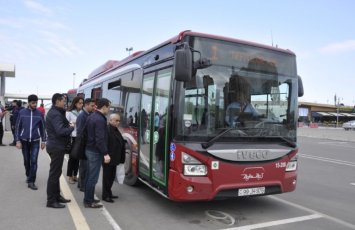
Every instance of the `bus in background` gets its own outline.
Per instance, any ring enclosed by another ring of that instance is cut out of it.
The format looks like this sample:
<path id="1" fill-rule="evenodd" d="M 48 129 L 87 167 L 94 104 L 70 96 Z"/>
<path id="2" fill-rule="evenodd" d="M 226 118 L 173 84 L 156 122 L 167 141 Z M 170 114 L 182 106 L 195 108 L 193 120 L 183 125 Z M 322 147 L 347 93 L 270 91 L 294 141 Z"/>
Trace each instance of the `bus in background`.
<path id="1" fill-rule="evenodd" d="M 80 96 L 80 97 L 84 98 L 84 95 L 77 92 L 77 89 L 71 89 L 69 90 L 68 91 L 68 92 L 64 94 L 66 97 L 66 108 L 69 108 L 73 100 L 76 96 Z"/>
<path id="2" fill-rule="evenodd" d="M 77 89 L 72 89 L 68 90 L 68 91 L 66 95 L 66 108 L 69 108 L 73 100 L 77 95 Z"/>
<path id="3" fill-rule="evenodd" d="M 297 75 L 295 54 L 287 50 L 235 39 L 189 31 L 184 31 L 176 36 L 146 51 L 137 52 L 121 61 L 109 61 L 95 70 L 78 88 L 78 92 L 96 100 L 101 97 L 108 98 L 112 103 L 111 112 L 121 113 L 121 130 L 127 142 L 127 147 L 125 167 L 126 171 L 125 184 L 135 185 L 139 180 L 165 197 L 175 201 L 190 201 L 265 195 L 295 191 L 297 180 L 297 113 L 298 97 L 303 95 L 302 79 Z"/>

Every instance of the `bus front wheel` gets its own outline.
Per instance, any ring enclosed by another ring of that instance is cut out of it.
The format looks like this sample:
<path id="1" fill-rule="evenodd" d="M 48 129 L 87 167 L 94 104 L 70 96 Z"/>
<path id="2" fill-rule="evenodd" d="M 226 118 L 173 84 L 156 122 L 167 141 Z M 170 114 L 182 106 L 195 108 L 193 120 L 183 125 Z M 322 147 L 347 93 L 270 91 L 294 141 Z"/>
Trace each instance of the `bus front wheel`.
<path id="1" fill-rule="evenodd" d="M 132 164 L 132 149 L 130 144 L 128 142 L 126 145 L 126 158 L 124 165 L 125 163 L 125 176 L 124 183 L 128 185 L 133 186 L 137 185 L 139 180 L 138 181 L 138 177 L 135 173 L 134 170 L 135 170 Z"/>

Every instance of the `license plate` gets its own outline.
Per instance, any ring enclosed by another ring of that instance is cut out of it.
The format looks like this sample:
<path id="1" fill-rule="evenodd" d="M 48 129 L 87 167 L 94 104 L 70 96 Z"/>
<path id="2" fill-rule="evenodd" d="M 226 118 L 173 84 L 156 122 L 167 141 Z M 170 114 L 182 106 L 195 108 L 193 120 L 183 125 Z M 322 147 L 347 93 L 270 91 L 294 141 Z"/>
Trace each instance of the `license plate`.
<path id="1" fill-rule="evenodd" d="M 239 189 L 238 192 L 238 196 L 245 196 L 258 195 L 265 194 L 265 187 L 255 187 L 257 188 L 253 188 Z"/>

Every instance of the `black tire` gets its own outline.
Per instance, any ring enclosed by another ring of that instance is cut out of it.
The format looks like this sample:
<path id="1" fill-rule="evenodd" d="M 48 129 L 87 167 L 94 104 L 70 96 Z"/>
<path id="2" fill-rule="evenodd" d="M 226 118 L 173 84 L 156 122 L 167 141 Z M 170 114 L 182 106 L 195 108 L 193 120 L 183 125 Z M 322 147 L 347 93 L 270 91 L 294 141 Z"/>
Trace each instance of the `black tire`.
<path id="1" fill-rule="evenodd" d="M 124 165 L 125 163 L 125 176 L 124 183 L 131 186 L 134 186 L 139 184 L 138 181 L 139 183 L 138 177 L 133 173 L 132 160 L 132 152 L 130 143 L 127 143 L 126 146 L 126 158 Z"/>

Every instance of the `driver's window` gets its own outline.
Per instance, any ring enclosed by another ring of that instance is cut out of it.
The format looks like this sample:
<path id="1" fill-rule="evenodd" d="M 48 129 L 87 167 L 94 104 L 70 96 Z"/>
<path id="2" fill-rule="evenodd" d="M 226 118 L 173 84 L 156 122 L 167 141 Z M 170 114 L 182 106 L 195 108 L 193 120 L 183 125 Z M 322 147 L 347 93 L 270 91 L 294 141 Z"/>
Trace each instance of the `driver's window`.
<path id="1" fill-rule="evenodd" d="M 191 125 L 193 128 L 197 128 L 201 123 L 201 121 L 205 106 L 205 99 L 204 94 L 205 96 L 205 91 L 202 87 L 202 89 L 194 88 L 196 89 L 187 89 L 185 92 L 185 104 L 184 115 L 187 117 L 191 117 Z M 183 119 L 186 120 L 186 118 Z"/>
<path id="2" fill-rule="evenodd" d="M 265 118 L 269 120 L 272 120 L 276 122 L 282 122 L 286 117 L 288 105 L 289 89 L 289 85 L 285 83 L 275 87 L 273 85 L 270 89 L 270 93 L 261 95 L 251 95 L 251 102 L 254 107 L 259 113 L 261 118 Z"/>
<path id="3" fill-rule="evenodd" d="M 286 82 L 282 84 L 278 86 L 280 87 L 272 87 L 271 91 L 271 95 L 272 103 L 271 111 L 277 119 L 277 120 L 281 122 L 282 120 L 286 118 L 288 104 L 289 90 L 289 86 Z"/>

